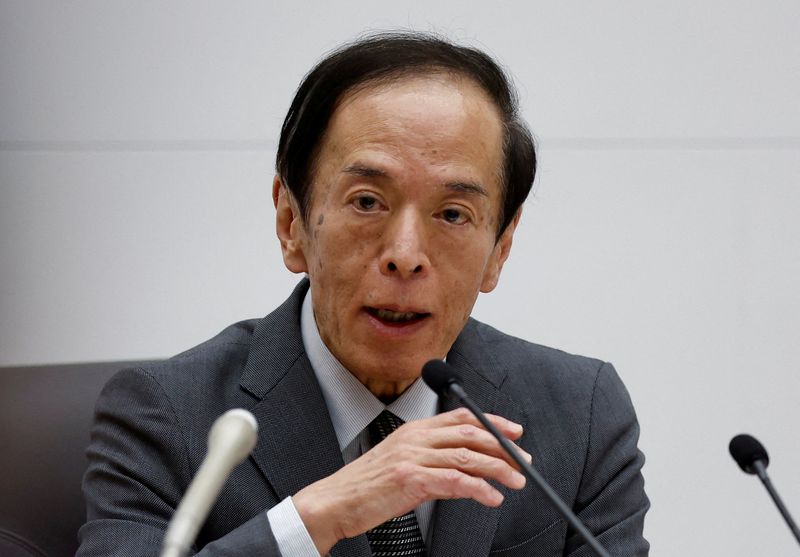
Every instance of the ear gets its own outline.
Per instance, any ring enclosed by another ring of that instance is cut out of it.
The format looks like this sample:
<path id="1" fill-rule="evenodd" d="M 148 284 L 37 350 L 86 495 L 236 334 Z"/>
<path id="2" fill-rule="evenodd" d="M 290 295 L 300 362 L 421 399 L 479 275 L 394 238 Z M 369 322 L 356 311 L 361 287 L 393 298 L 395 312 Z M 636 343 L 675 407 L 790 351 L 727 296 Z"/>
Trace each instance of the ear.
<path id="1" fill-rule="evenodd" d="M 494 290 L 498 283 L 503 266 L 510 254 L 514 233 L 521 216 L 522 208 L 520 208 L 512 221 L 503 232 L 497 241 L 488 263 L 484 271 L 484 275 L 481 284 L 480 291 L 484 293 L 488 293 Z"/>
<path id="2" fill-rule="evenodd" d="M 305 254 L 306 239 L 304 223 L 296 201 L 291 193 L 282 183 L 280 176 L 276 175 L 273 182 L 272 198 L 276 209 L 276 233 L 280 242 L 284 263 L 288 270 L 294 273 L 303 273 L 308 271 Z"/>

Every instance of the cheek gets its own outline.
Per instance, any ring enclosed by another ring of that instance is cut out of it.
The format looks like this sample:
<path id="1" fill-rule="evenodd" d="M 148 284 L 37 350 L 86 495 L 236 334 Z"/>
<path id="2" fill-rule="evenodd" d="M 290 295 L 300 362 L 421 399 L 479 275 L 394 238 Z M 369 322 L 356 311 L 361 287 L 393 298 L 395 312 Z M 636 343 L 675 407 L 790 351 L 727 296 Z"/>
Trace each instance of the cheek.
<path id="1" fill-rule="evenodd" d="M 374 240 L 379 239 L 380 234 L 362 225 L 354 224 L 335 212 L 314 215 L 314 221 L 318 223 L 314 228 L 312 250 L 315 256 L 311 266 L 310 275 L 319 283 L 333 285 L 340 287 L 354 286 L 370 266 Z"/>
<path id="2" fill-rule="evenodd" d="M 476 298 L 480 281 L 476 279 L 476 271 L 465 265 L 456 268 L 455 272 L 443 284 L 444 288 L 443 297 L 445 301 L 445 310 L 457 320 L 462 320 L 467 318 L 470 314 Z"/>
<path id="3" fill-rule="evenodd" d="M 491 248 L 481 242 L 473 242 L 471 248 L 465 248 L 462 244 L 446 264 L 448 269 L 446 279 L 442 282 L 444 289 L 442 293 L 448 310 L 455 318 L 464 320 L 470 315 L 474 304 L 484 281 L 488 267 L 491 262 Z"/>

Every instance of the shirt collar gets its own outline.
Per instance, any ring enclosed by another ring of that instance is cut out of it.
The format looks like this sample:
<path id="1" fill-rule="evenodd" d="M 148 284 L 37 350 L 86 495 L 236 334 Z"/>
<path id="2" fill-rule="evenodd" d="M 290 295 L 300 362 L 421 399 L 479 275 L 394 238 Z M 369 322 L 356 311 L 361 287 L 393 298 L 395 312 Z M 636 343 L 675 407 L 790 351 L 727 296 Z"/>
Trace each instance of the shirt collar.
<path id="1" fill-rule="evenodd" d="M 340 449 L 343 449 L 385 409 L 391 412 L 406 422 L 427 418 L 437 414 L 438 396 L 419 378 L 400 395 L 397 399 L 387 406 L 376 397 L 336 359 L 322 340 L 313 313 L 311 290 L 309 289 L 303 302 L 301 313 L 301 333 L 306 352 L 323 394 L 337 437 Z"/>

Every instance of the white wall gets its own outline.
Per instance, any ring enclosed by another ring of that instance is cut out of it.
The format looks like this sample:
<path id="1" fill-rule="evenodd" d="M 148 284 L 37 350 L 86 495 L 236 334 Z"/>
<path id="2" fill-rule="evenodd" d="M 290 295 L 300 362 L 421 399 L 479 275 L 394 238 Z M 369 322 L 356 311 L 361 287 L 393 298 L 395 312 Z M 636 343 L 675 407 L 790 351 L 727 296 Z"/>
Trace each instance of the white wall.
<path id="1" fill-rule="evenodd" d="M 761 436 L 772 455 L 771 475 L 799 518 L 800 326 L 800 76 L 799 5 L 795 2 L 462 2 L 409 3 L 335 2 L 39 2 L 2 0 L 0 14 L 0 365 L 164 357 L 200 342 L 234 320 L 265 314 L 282 300 L 297 279 L 283 269 L 275 242 L 269 189 L 279 124 L 301 76 L 323 52 L 367 29 L 403 26 L 438 31 L 486 49 L 510 66 L 517 79 L 525 112 L 540 140 L 542 167 L 499 290 L 479 301 L 475 314 L 515 335 L 614 361 L 629 387 L 640 415 L 648 494 L 654 503 L 645 528 L 655 555 L 791 555 L 794 541 L 755 479 L 744 476 L 727 456 L 727 440 L 742 430 Z"/>

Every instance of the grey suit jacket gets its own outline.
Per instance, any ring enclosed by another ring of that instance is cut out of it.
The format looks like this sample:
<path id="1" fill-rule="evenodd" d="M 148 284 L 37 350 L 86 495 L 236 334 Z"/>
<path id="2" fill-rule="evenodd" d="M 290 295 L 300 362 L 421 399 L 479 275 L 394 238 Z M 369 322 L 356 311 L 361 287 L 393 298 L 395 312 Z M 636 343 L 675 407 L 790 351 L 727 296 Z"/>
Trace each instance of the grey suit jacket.
<path id="1" fill-rule="evenodd" d="M 299 327 L 300 305 L 309 284 L 304 280 L 284 304 L 264 319 L 239 322 L 198 347 L 147 369 L 124 369 L 107 384 L 98 400 L 84 483 L 88 521 L 79 532 L 81 556 L 117 555 L 132 556 L 157 555 L 168 521 L 205 455 L 207 433 L 214 420 L 228 408 L 248 408 L 259 421 L 259 440 L 249 460 L 235 469 L 197 539 L 198 555 L 279 556 L 265 511 L 310 483 L 336 472 L 343 464 L 335 433 L 318 383 L 304 350 Z M 538 346 L 504 334 L 471 319 L 448 354 L 448 361 L 459 372 L 466 390 L 483 409 L 522 423 L 526 430 L 520 444 L 533 455 L 535 466 L 614 556 L 646 556 L 649 547 L 641 533 L 648 504 L 640 472 L 644 456 L 637 450 L 638 426 L 627 392 L 610 364 Z M 500 509 L 489 508 L 469 500 L 438 501 L 434 515 L 431 556 L 439 557 L 592 555 L 530 482 L 522 491 L 503 490 L 506 498 Z M 370 552 L 365 535 L 339 542 L 331 551 L 333 557 L 368 557 Z"/>

